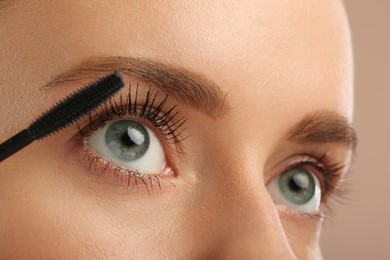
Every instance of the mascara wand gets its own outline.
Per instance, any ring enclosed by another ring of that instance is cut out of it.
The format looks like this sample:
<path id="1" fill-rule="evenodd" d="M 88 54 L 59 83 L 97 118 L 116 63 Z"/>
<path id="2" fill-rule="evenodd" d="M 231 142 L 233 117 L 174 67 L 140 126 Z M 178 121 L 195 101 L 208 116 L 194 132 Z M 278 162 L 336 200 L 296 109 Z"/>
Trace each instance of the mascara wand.
<path id="1" fill-rule="evenodd" d="M 18 151 L 30 144 L 34 141 L 65 128 L 84 115 L 97 107 L 123 87 L 123 81 L 121 76 L 118 71 L 101 79 L 79 90 L 68 96 L 42 115 L 27 128 L 0 144 L 0 162 L 4 160 Z"/>

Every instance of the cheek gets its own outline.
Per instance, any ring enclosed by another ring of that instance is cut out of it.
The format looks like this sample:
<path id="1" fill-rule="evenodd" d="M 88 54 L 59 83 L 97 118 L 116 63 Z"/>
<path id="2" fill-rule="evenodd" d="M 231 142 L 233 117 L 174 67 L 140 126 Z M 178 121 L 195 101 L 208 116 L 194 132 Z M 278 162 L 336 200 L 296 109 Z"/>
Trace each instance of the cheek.
<path id="1" fill-rule="evenodd" d="M 72 160 L 73 157 L 65 154 L 73 149 L 66 149 L 66 132 L 61 136 L 57 135 L 32 144 L 5 162 L 8 164 L 0 176 L 0 234 L 4 234 L 7 238 L 5 242 L 0 244 L 0 257 L 29 255 L 29 252 L 34 252 L 34 256 L 61 256 L 64 252 L 72 258 L 113 258 L 127 258 L 129 254 L 155 258 L 159 258 L 159 253 L 169 249 L 173 252 L 178 248 L 178 238 L 176 234 L 179 230 L 180 203 L 177 198 L 184 197 L 170 192 L 159 192 L 157 188 L 152 194 L 131 192 L 126 188 L 122 189 L 102 183 L 95 182 L 85 171 L 77 160 Z M 23 158 L 22 162 L 18 161 Z"/>
<path id="2" fill-rule="evenodd" d="M 10 256 L 14 257 L 21 256 L 27 256 L 30 252 L 34 252 L 34 255 L 43 257 L 49 253 L 55 255 L 59 254 L 61 250 L 65 250 L 74 255 L 73 249 L 77 244 L 77 237 L 71 236 L 68 229 L 62 225 L 66 219 L 70 208 L 64 208 L 62 199 L 67 197 L 68 191 L 62 189 L 61 185 L 50 180 L 49 175 L 53 166 L 41 160 L 41 166 L 33 162 L 41 157 L 35 157 L 29 153 L 32 150 L 27 148 L 23 155 L 23 162 L 14 163 L 12 168 L 7 169 L 6 166 L 3 176 L 13 176 L 10 178 L 1 177 L 0 194 L 0 233 L 5 234 L 6 238 L 0 244 L 0 250 L 2 257 Z M 13 157 L 8 160 L 12 161 Z"/>
<path id="3" fill-rule="evenodd" d="M 288 240 L 295 253 L 299 259 L 321 259 L 320 240 L 320 236 L 322 227 L 320 223 L 313 221 L 309 220 L 305 221 L 301 219 L 301 220 L 292 219 L 291 216 L 286 215 L 280 212 L 279 214 L 281 219 L 282 224 Z"/>
<path id="4" fill-rule="evenodd" d="M 34 256 L 43 258 L 48 255 L 59 256 L 66 252 L 72 258 L 79 257 L 86 250 L 90 252 L 90 256 L 99 256 L 101 249 L 94 247 L 93 237 L 104 237 L 98 233 L 103 229 L 96 229 L 96 226 L 101 225 L 104 220 L 97 218 L 96 211 L 85 205 L 88 200 L 76 192 L 63 177 L 73 169 L 61 164 L 60 154 L 55 150 L 51 149 L 50 143 L 47 139 L 32 144 L 14 156 L 5 161 L 0 180 L 0 233 L 5 235 L 7 239 L 2 240 L 0 247 L 0 256 L 26 256 L 33 252 Z M 59 141 L 54 138 L 54 142 Z M 106 221 L 106 225 L 111 222 Z"/>

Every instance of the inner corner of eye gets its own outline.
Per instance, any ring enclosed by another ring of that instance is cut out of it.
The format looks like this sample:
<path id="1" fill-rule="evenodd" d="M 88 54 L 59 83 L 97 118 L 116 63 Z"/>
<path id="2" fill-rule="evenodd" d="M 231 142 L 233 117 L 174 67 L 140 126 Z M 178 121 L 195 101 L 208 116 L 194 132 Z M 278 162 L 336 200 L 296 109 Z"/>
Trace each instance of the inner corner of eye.
<path id="1" fill-rule="evenodd" d="M 162 144 L 152 130 L 145 125 L 137 121 L 128 119 L 122 119 L 108 122 L 105 126 L 96 131 L 87 138 L 87 143 L 90 148 L 113 164 L 122 168 L 135 170 L 148 173 L 157 173 L 162 170 L 166 162 L 166 158 Z"/>

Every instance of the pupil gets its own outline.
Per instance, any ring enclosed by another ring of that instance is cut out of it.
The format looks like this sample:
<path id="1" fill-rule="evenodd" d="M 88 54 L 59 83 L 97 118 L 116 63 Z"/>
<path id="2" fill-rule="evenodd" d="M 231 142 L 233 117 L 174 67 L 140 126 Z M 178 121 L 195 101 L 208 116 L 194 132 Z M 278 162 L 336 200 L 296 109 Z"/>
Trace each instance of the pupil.
<path id="1" fill-rule="evenodd" d="M 288 183 L 291 190 L 298 193 L 299 192 L 303 189 L 302 188 L 294 179 L 295 178 L 291 178 L 289 181 L 289 183 Z"/>
<path id="2" fill-rule="evenodd" d="M 124 146 L 129 147 L 134 146 L 132 145 L 136 145 L 135 144 L 132 140 L 127 133 L 123 133 L 120 139 L 121 141 L 124 145 Z"/>
<path id="3" fill-rule="evenodd" d="M 138 159 L 144 156 L 149 149 L 150 141 L 148 130 L 140 123 L 130 120 L 122 120 L 111 123 L 107 129 L 105 135 L 105 141 L 111 153 L 118 159 L 124 162 L 130 162 Z"/>

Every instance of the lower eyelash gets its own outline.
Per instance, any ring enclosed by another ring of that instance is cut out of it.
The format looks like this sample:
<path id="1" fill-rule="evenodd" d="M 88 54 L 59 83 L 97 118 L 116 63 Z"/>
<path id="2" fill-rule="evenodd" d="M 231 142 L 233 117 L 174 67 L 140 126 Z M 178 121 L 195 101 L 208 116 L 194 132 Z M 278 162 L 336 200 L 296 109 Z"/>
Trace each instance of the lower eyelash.
<path id="1" fill-rule="evenodd" d="M 297 221 L 301 221 L 303 225 L 307 225 L 308 224 L 307 220 L 308 221 L 315 223 L 321 223 L 325 221 L 326 215 L 322 212 L 312 213 L 308 213 L 302 212 L 285 205 L 281 204 L 275 206 L 280 210 L 280 211 L 283 215 L 283 213 L 288 213 L 288 217 L 292 217 L 296 219 Z"/>
<path id="2" fill-rule="evenodd" d="M 136 170 L 128 169 L 123 168 L 108 161 L 93 152 L 91 149 L 87 148 L 82 154 L 81 160 L 85 165 L 85 166 L 90 172 L 95 173 L 98 178 L 102 177 L 102 175 L 105 179 L 111 180 L 115 184 L 121 186 L 125 186 L 132 190 L 136 188 L 138 192 L 138 185 L 143 185 L 149 194 L 155 188 L 153 187 L 157 186 L 161 192 L 162 182 L 167 182 L 174 187 L 176 186 L 168 178 L 174 176 L 173 170 L 165 165 L 160 173 L 161 174 L 145 174 L 140 172 Z"/>

